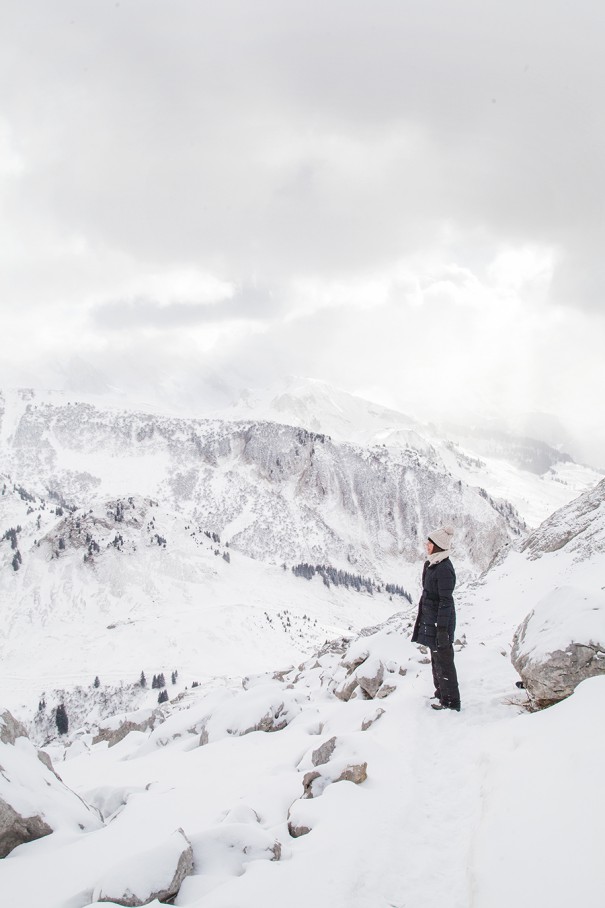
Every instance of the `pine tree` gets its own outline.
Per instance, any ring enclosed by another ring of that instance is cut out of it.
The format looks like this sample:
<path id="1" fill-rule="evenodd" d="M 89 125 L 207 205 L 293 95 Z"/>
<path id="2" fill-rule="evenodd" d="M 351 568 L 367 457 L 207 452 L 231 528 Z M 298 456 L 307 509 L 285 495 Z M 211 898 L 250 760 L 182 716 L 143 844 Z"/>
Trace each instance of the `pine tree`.
<path id="1" fill-rule="evenodd" d="M 141 671 L 141 673 L 139 683 L 142 688 L 145 688 L 147 685 L 146 677 L 145 676 L 144 671 Z"/>
<path id="2" fill-rule="evenodd" d="M 160 704 L 168 701 L 168 694 L 166 689 L 162 689 L 164 690 L 161 690 L 158 696 L 158 703 Z"/>
<path id="3" fill-rule="evenodd" d="M 68 730 L 68 719 L 66 711 L 64 704 L 61 704 L 57 707 L 55 716 L 56 726 L 58 731 L 60 735 L 67 734 Z"/>
<path id="4" fill-rule="evenodd" d="M 99 675 L 96 675 L 93 684 L 94 688 L 99 688 L 100 684 L 100 680 L 98 676 Z"/>

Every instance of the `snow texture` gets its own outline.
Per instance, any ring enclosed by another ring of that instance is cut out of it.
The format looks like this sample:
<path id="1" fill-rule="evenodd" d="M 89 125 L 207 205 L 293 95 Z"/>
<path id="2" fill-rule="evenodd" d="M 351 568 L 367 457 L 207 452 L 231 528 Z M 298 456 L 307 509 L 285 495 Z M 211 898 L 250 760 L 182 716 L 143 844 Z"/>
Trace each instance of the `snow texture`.
<path id="1" fill-rule="evenodd" d="M 286 522 L 271 523 L 282 506 L 295 528 L 284 533 L 284 546 L 317 545 L 336 554 L 346 537 L 374 565 L 390 563 L 384 536 L 367 542 L 381 520 L 364 509 L 371 499 L 378 513 L 393 500 L 376 493 L 375 479 L 402 480 L 394 492 L 420 510 L 419 528 L 459 480 L 444 470 L 445 451 L 462 463 L 461 449 L 393 446 L 394 454 L 293 435 L 290 429 L 251 420 L 225 425 L 137 416 L 30 399 L 12 403 L 1 429 L 12 469 L 17 448 L 30 476 L 57 477 L 56 488 L 87 499 L 73 512 L 39 486 L 24 500 L 15 475 L 0 498 L 8 527 L 22 525 L 23 563 L 17 572 L 11 569 L 11 538 L 3 540 L 2 584 L 8 584 L 2 687 L 17 702 L 16 717 L 33 726 L 38 694 L 48 692 L 47 716 L 55 687 L 61 687 L 74 720 L 68 735 L 56 736 L 45 719 L 37 728 L 66 785 L 100 811 L 104 819 L 81 831 L 67 802 L 56 803 L 57 832 L 18 848 L 0 863 L 0 892 L 10 908 L 85 908 L 103 888 L 115 898 L 133 886 L 150 897 L 169 875 L 179 848 L 165 845 L 180 828 L 191 844 L 193 864 L 173 903 L 184 908 L 256 908 L 287 904 L 291 908 L 470 908 L 555 908 L 598 903 L 602 889 L 600 858 L 605 797 L 601 766 L 605 738 L 605 677 L 584 679 L 567 699 L 539 713 L 529 712 L 510 659 L 514 631 L 533 610 L 541 622 L 527 629 L 533 654 L 598 633 L 605 562 L 602 489 L 568 506 L 578 475 L 562 490 L 565 508 L 544 523 L 523 552 L 508 545 L 479 578 L 469 568 L 494 551 L 496 534 L 512 540 L 510 514 L 468 487 L 454 501 L 480 535 L 481 551 L 461 548 L 462 577 L 455 593 L 458 618 L 455 649 L 462 699 L 461 713 L 431 711 L 433 687 L 429 654 L 409 642 L 416 608 L 403 598 L 328 587 L 266 563 L 260 542 L 253 561 L 244 553 L 247 538 L 273 544 L 263 525 L 279 536 Z M 179 668 L 179 677 L 159 711 L 155 691 L 136 684 L 142 667 L 148 675 Z M 402 582 L 418 598 L 422 560 L 406 563 L 398 552 L 393 582 Z M 542 479 L 522 480 L 508 463 L 498 477 L 518 497 L 532 494 Z M 51 775 L 22 736 L 2 747 L 14 757 L 23 750 L 42 773 Z M 85 565 L 77 519 L 100 545 Z M 107 516 L 132 497 L 134 506 L 116 528 Z M 365 460 L 373 481 L 359 490 L 352 479 Z M 175 448 L 183 481 L 161 463 Z M 236 535 L 242 543 L 229 564 L 221 554 Z M 337 541 L 330 535 L 327 502 L 336 510 Z M 354 507 L 349 512 L 333 489 L 350 490 Z M 233 489 L 254 488 L 229 512 Z M 31 771 L 26 793 L 37 794 L 40 779 Z M 262 513 L 268 489 L 281 500 Z M 545 481 L 541 508 L 557 481 L 551 477 Z M 486 476 L 482 466 L 466 463 L 468 475 Z M 147 466 L 156 492 L 161 484 L 168 501 L 145 484 Z M 289 458 L 299 457 L 307 468 L 293 472 Z M 122 551 L 110 544 L 115 531 L 124 537 Z M 313 536 L 312 528 L 321 512 L 325 529 Z M 335 483 L 319 494 L 318 477 Z M 343 775 L 349 767 L 360 767 L 354 779 Z"/>

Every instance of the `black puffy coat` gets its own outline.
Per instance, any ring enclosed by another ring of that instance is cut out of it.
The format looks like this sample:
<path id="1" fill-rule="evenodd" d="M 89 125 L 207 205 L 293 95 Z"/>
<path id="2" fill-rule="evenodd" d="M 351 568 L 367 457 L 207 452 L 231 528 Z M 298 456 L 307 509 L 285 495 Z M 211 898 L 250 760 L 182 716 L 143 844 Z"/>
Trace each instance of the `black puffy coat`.
<path id="1" fill-rule="evenodd" d="M 437 628 L 446 628 L 450 639 L 453 644 L 456 622 L 456 615 L 453 594 L 456 581 L 456 577 L 453 565 L 448 557 L 437 564 L 431 565 L 429 561 L 425 562 L 422 576 L 423 590 L 420 600 L 417 618 L 411 640 L 434 649 L 436 646 Z"/>

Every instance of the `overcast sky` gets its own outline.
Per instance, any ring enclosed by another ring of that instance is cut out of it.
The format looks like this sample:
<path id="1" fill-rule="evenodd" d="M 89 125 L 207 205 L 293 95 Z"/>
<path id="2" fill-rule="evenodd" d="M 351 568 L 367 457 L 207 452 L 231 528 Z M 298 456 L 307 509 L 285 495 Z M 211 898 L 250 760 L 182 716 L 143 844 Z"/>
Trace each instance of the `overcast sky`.
<path id="1" fill-rule="evenodd" d="M 605 7 L 594 0 L 260 0 L 0 0 L 0 279 L 2 384 L 63 385 L 87 391 L 108 382 L 125 391 L 199 402 L 200 410 L 226 402 L 243 387 L 268 385 L 287 373 L 315 377 L 418 415 L 460 415 L 476 409 L 506 417 L 538 411 L 552 414 L 575 438 L 575 452 L 605 467 L 605 435 L 601 418 L 605 371 L 605 168 Z"/>

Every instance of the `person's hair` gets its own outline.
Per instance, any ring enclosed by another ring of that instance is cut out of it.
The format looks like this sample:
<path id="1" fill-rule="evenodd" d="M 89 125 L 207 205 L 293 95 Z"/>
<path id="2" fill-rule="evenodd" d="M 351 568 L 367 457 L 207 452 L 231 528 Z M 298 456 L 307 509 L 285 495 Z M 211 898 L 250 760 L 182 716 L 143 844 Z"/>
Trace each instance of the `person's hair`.
<path id="1" fill-rule="evenodd" d="M 435 552 L 440 552 L 444 551 L 444 549 L 437 545 L 434 541 L 434 540 L 429 537 L 428 536 L 428 541 L 431 542 L 434 547 Z"/>

